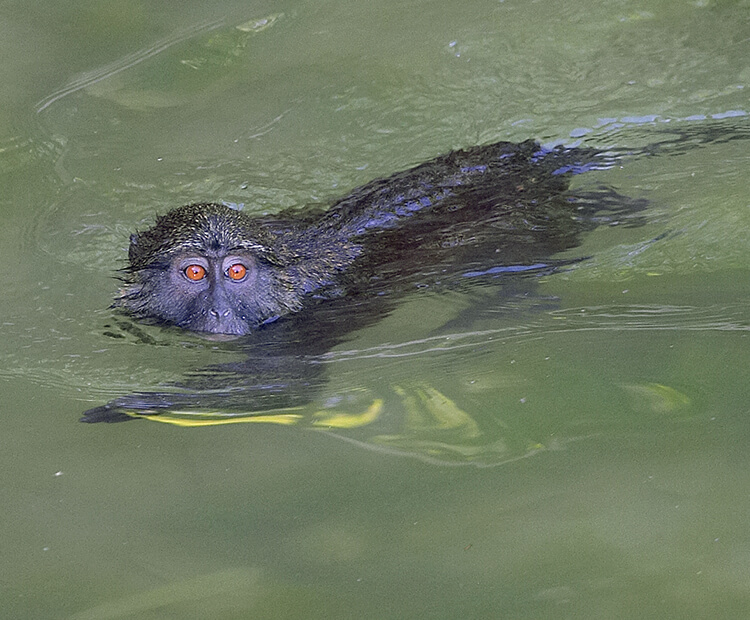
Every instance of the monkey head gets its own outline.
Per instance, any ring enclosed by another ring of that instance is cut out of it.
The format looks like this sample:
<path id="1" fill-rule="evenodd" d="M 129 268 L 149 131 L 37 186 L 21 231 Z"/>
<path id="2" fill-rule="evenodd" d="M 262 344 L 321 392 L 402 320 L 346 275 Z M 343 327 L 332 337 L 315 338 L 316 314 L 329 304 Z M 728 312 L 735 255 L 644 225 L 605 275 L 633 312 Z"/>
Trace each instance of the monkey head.
<path id="1" fill-rule="evenodd" d="M 157 219 L 154 226 L 130 237 L 129 264 L 125 269 L 124 286 L 114 304 L 136 318 L 174 325 L 193 331 L 217 334 L 244 335 L 262 324 L 299 309 L 304 291 L 296 283 L 298 257 L 283 242 L 284 233 L 275 231 L 258 220 L 223 205 L 208 203 L 180 207 Z"/>

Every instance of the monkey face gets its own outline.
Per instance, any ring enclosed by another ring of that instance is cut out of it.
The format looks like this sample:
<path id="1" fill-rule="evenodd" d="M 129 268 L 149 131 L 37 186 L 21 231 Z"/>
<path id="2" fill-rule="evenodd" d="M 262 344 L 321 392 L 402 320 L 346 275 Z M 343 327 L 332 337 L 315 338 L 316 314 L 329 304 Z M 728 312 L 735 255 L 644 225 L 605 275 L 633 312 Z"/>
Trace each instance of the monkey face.
<path id="1" fill-rule="evenodd" d="M 172 324 L 192 331 L 217 334 L 243 335 L 268 318 L 269 308 L 262 308 L 263 269 L 258 267 L 258 260 L 249 252 L 232 252 L 225 255 L 193 251 L 181 252 L 165 261 L 152 264 L 134 274 L 133 282 L 127 286 L 117 304 L 136 316 L 160 323 Z"/>
<path id="2" fill-rule="evenodd" d="M 169 266 L 168 275 L 171 286 L 170 294 L 172 303 L 167 306 L 180 312 L 164 319 L 181 327 L 194 331 L 222 334 L 245 334 L 248 330 L 248 321 L 255 321 L 250 303 L 253 299 L 258 273 L 255 259 L 248 253 L 232 253 L 226 256 L 208 256 L 196 254 L 175 257 Z"/>
<path id="3" fill-rule="evenodd" d="M 278 234 L 265 228 L 260 221 L 251 219 L 238 212 L 218 204 L 197 204 L 178 208 L 157 219 L 155 226 L 132 236 L 129 255 L 130 263 L 125 280 L 126 284 L 114 305 L 139 318 L 178 326 L 192 331 L 217 334 L 246 335 L 262 324 L 299 309 L 304 290 L 295 284 L 299 268 L 294 260 L 280 258 L 276 246 L 285 247 Z"/>

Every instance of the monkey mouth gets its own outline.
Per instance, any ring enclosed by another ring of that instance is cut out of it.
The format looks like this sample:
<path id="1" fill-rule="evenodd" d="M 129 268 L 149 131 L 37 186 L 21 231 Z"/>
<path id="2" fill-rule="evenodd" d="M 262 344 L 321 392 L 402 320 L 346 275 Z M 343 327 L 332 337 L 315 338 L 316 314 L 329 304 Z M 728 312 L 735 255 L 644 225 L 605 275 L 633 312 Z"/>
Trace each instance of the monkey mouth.
<path id="1" fill-rule="evenodd" d="M 232 313 L 228 312 L 221 314 L 214 312 L 206 312 L 192 317 L 192 319 L 178 324 L 179 327 L 186 329 L 195 333 L 202 338 L 207 340 L 218 341 L 233 340 L 249 333 L 251 329 L 248 323 Z"/>
<path id="2" fill-rule="evenodd" d="M 222 333 L 203 331 L 195 331 L 195 335 L 206 341 L 217 342 L 227 342 L 236 340 L 242 337 L 245 333 Z"/>

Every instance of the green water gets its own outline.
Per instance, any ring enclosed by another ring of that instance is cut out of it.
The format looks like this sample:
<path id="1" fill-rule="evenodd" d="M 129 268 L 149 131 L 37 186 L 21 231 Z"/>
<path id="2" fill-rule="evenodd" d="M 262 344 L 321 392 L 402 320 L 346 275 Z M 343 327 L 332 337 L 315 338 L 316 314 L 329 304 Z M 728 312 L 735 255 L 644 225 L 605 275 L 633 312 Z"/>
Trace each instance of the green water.
<path id="1" fill-rule="evenodd" d="M 108 309 L 131 232 L 172 207 L 201 199 L 237 203 L 256 213 L 328 200 L 362 183 L 457 147 L 503 139 L 572 142 L 583 134 L 590 145 L 636 147 L 652 143 L 666 127 L 712 125 L 747 135 L 750 80 L 750 4 L 746 1 L 386 1 L 121 3 L 6 1 L 0 11 L 0 210 L 1 214 L 0 368 L 4 505 L 0 518 L 0 606 L 4 617 L 21 619 L 196 618 L 746 618 L 750 607 L 749 385 L 750 276 L 750 141 L 712 142 L 680 154 L 644 158 L 575 179 L 578 186 L 605 184 L 649 203 L 644 226 L 597 228 L 570 255 L 592 258 L 542 280 L 530 299 L 513 303 L 495 287 L 417 294 L 384 321 L 358 334 L 328 358 L 330 382 L 312 407 L 358 414 L 377 399 L 384 402 L 379 419 L 348 430 L 315 426 L 313 416 L 294 426 L 246 424 L 187 429 L 148 421 L 89 426 L 76 422 L 83 410 L 132 391 L 154 389 L 196 368 L 237 358 L 231 348 L 150 327 L 140 336 L 122 329 Z"/>

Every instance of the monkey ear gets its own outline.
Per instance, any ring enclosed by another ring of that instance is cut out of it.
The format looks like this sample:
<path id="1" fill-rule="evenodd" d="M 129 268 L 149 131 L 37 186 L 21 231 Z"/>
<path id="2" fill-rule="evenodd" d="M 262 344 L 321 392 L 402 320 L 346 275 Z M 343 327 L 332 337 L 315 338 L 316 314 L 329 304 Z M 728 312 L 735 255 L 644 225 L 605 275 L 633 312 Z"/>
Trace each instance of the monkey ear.
<path id="1" fill-rule="evenodd" d="M 130 235 L 130 243 L 128 251 L 129 265 L 127 269 L 132 271 L 134 264 L 138 262 L 138 255 L 140 252 L 139 242 L 140 238 L 140 234 L 136 232 Z"/>

